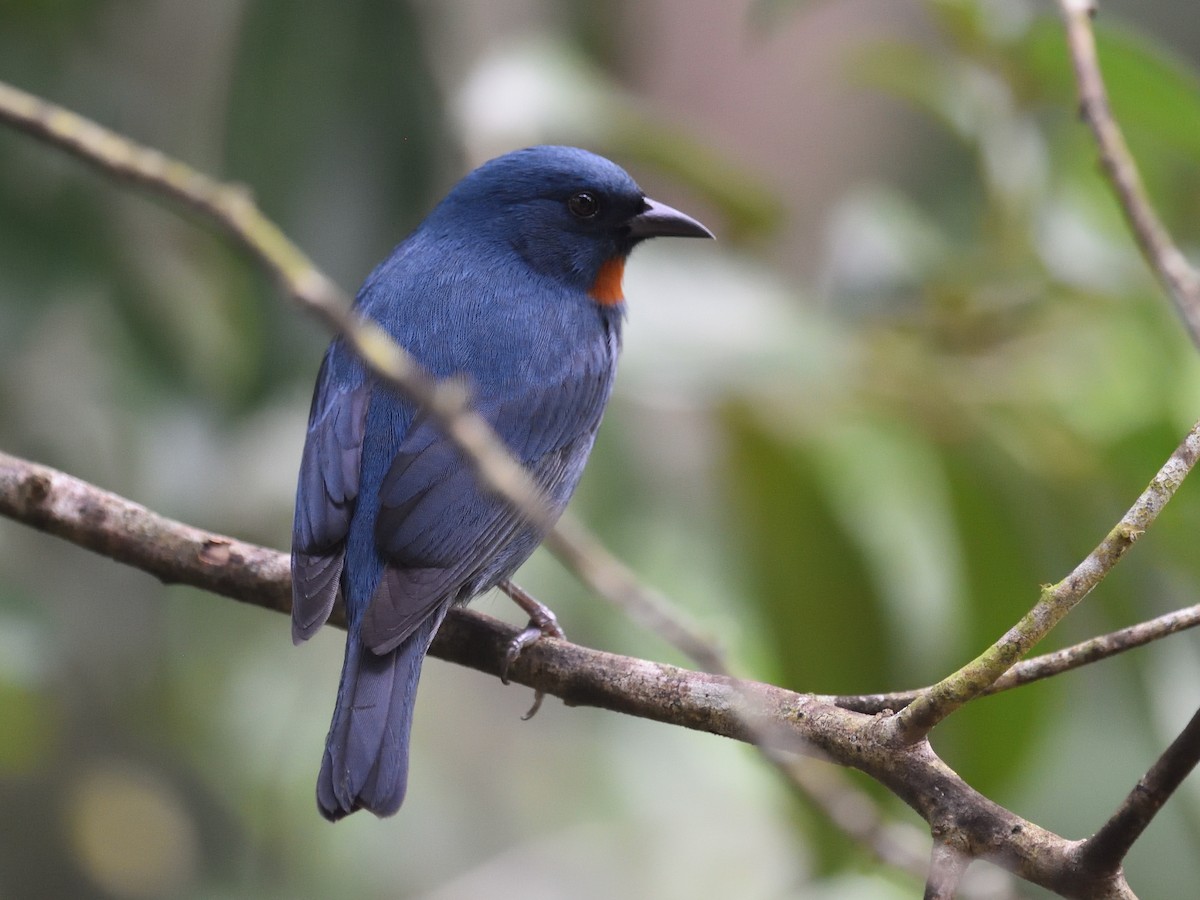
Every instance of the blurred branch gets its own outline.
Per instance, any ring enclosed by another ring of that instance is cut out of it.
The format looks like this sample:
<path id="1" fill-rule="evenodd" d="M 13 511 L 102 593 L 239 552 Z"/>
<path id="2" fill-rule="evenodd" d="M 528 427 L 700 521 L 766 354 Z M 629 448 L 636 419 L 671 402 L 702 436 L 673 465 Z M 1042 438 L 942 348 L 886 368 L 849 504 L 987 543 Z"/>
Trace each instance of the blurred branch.
<path id="1" fill-rule="evenodd" d="M 1018 662 L 984 691 L 982 695 L 990 695 L 1022 686 L 1100 661 L 1171 635 L 1200 625 L 1200 605 L 1194 605 L 1049 653 Z M 913 690 L 865 695 L 846 695 L 823 697 L 841 707 L 864 713 L 874 713 L 902 709 L 930 687 Z"/>
<path id="2" fill-rule="evenodd" d="M 1082 855 L 1089 869 L 1118 872 L 1127 853 L 1165 803 L 1200 760 L 1200 710 L 1198 710 L 1181 733 L 1140 780 L 1111 818 L 1090 838 L 1083 843 Z"/>
<path id="3" fill-rule="evenodd" d="M 349 300 L 273 222 L 262 214 L 246 188 L 216 181 L 182 163 L 59 106 L 0 82 L 0 121 L 58 148 L 107 173 L 189 207 L 214 223 L 247 250 L 293 300 L 347 340 L 376 376 L 428 410 L 451 440 L 462 449 L 485 487 L 504 498 L 533 522 L 548 524 L 548 511 L 542 497 L 526 473 L 484 418 L 475 412 L 468 392 L 458 382 L 435 380 L 378 325 L 351 312 Z"/>
<path id="4" fill-rule="evenodd" d="M 1200 422 L 1197 422 L 1126 514 L 1092 552 L 1064 579 L 1057 584 L 1044 586 L 1038 603 L 995 643 L 974 660 L 919 695 L 888 722 L 897 740 L 904 744 L 919 741 L 937 724 L 965 703 L 987 691 L 1100 582 L 1150 526 L 1190 472 L 1200 451 Z"/>
<path id="5" fill-rule="evenodd" d="M 589 587 L 618 605 L 634 621 L 666 638 L 704 671 L 729 676 L 734 674 L 722 649 L 713 640 L 707 640 L 666 598 L 643 583 L 567 513 L 546 541 L 562 561 L 568 564 Z M 751 719 L 742 719 L 749 739 L 791 788 L 819 809 L 843 834 L 871 852 L 880 861 L 923 879 L 926 863 L 911 851 L 912 842 L 899 837 L 909 827 L 887 822 L 875 801 L 848 781 L 837 770 L 824 767 L 818 761 L 775 750 L 768 735 Z M 564 534 L 571 539 L 560 546 L 554 544 Z M 754 708 L 752 698 L 747 698 L 746 708 Z"/>
<path id="6" fill-rule="evenodd" d="M 660 593 L 641 583 L 633 572 L 603 546 L 577 519 L 566 512 L 560 520 L 554 531 L 547 535 L 544 544 L 590 588 L 626 613 L 633 620 L 664 638 L 704 670 L 716 674 L 731 675 L 731 669 L 723 651 L 715 642 L 702 636 L 699 627 Z"/>
<path id="7" fill-rule="evenodd" d="M 754 743 L 764 757 L 802 798 L 812 805 L 849 839 L 868 851 L 880 862 L 920 879 L 926 878 L 926 862 L 918 848 L 926 847 L 927 839 L 913 827 L 887 818 L 874 798 L 864 791 L 858 789 L 841 770 L 823 761 L 778 750 L 764 742 L 764 734 L 761 730 L 754 733 Z"/>
<path id="8" fill-rule="evenodd" d="M 1094 0 L 1058 0 L 1065 23 L 1067 40 L 1078 84 L 1081 114 L 1093 132 L 1098 148 L 1101 165 L 1117 197 L 1140 249 L 1156 276 L 1170 295 L 1194 342 L 1200 346 L 1200 275 L 1179 249 L 1153 208 L 1134 159 L 1122 132 L 1112 113 L 1098 59 L 1091 19 L 1097 9 Z"/>
<path id="9" fill-rule="evenodd" d="M 432 413 L 449 438 L 462 449 L 485 487 L 506 499 L 532 522 L 548 524 L 548 511 L 538 489 L 487 421 L 474 411 L 468 391 L 457 381 L 437 381 L 372 321 L 351 313 L 349 300 L 273 222 L 261 213 L 244 187 L 218 182 L 182 163 L 59 106 L 0 82 L 0 121 L 66 151 L 106 173 L 182 203 L 208 218 L 246 249 L 299 305 L 317 316 L 329 329 L 343 336 L 377 376 Z M 662 597 L 641 587 L 629 572 L 578 524 L 567 523 L 547 537 L 547 546 L 598 593 L 712 671 L 727 671 L 724 663 L 692 625 Z"/>
<path id="10" fill-rule="evenodd" d="M 74 155 L 105 172 L 185 204 L 213 221 L 251 253 L 297 303 L 318 316 L 331 330 L 344 336 L 375 374 L 432 412 L 450 438 L 464 450 L 485 486 L 504 497 L 532 521 L 547 522 L 547 509 L 527 474 L 483 418 L 474 412 L 469 396 L 457 382 L 437 382 L 374 323 L 349 313 L 349 299 L 256 207 L 247 189 L 222 183 L 74 113 L 0 82 L 0 120 Z M 592 589 L 712 673 L 730 674 L 722 651 L 662 595 L 646 587 L 575 520 L 566 517 L 547 537 L 546 545 Z M 232 572 L 257 552 L 275 564 L 269 552 L 193 530 L 185 535 L 164 532 L 162 519 L 112 494 L 104 497 L 125 520 L 138 519 L 151 529 L 143 535 L 143 546 L 111 544 L 107 531 L 95 532 L 79 543 L 162 577 L 202 586 L 212 555 L 239 561 L 224 571 Z M 786 767 L 771 761 L 802 792 L 805 784 L 794 776 L 799 764 Z M 272 609 L 290 608 L 286 593 L 270 597 Z M 878 829 L 850 835 L 874 846 Z M 827 784 L 818 805 L 828 809 L 832 790 Z M 36 494 L 43 490 L 37 477 L 25 485 Z M 876 850 L 894 863 L 900 851 Z M 78 532 L 59 532 L 69 539 L 86 537 Z"/>
<path id="11" fill-rule="evenodd" d="M 939 841 L 953 840 L 974 858 L 984 858 L 1033 883 L 1070 896 L 1082 896 L 1072 887 L 1082 882 L 1098 889 L 1087 896 L 1132 897 L 1121 872 L 1082 870 L 1078 845 L 1008 811 L 971 788 L 936 755 L 926 740 L 898 747 L 885 726 L 889 720 L 841 709 L 815 697 L 756 682 L 745 681 L 597 651 L 554 639 L 544 639 L 526 649 L 508 672 L 512 680 L 560 697 L 568 706 L 592 706 L 749 742 L 768 735 L 771 751 L 801 753 L 857 769 L 875 779 L 923 816 Z M 283 554 L 174 522 L 130 501 L 47 467 L 0 453 L 0 514 L 149 572 L 167 583 L 185 583 L 275 611 L 288 612 L 290 604 L 289 565 Z M 431 648 L 432 655 L 497 676 L 515 627 L 465 609 L 453 609 Z M 337 615 L 330 621 L 345 626 Z"/>
<path id="12" fill-rule="evenodd" d="M 954 900 L 958 893 L 959 885 L 970 861 L 970 857 L 948 842 L 935 841 L 931 852 L 929 870 L 923 900 Z"/>

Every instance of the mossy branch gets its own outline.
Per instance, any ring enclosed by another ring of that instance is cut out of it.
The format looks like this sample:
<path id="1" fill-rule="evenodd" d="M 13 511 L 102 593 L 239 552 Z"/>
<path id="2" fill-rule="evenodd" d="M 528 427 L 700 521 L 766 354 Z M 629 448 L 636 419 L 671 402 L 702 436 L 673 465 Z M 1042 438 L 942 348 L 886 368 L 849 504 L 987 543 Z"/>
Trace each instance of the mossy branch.
<path id="1" fill-rule="evenodd" d="M 1085 597 L 1099 584 L 1153 522 L 1178 489 L 1194 465 L 1200 450 L 1200 422 L 1197 422 L 1128 511 L 1089 555 L 1065 578 L 1056 584 L 1043 586 L 1040 599 L 1018 622 L 974 660 L 920 694 L 889 722 L 899 743 L 911 743 L 923 739 L 934 726 L 970 700 L 985 693 L 1038 643 Z"/>

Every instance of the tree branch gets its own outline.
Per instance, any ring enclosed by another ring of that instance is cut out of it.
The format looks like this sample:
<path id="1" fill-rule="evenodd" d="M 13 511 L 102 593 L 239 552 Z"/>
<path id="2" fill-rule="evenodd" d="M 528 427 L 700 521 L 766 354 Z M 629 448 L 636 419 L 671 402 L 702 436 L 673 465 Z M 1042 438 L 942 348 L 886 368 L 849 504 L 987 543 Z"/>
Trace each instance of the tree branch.
<path id="1" fill-rule="evenodd" d="M 279 552 L 206 531 L 164 517 L 136 503 L 51 468 L 32 463 L 0 452 L 0 514 L 149 573 L 165 583 L 183 583 L 264 608 L 290 613 L 291 593 L 289 558 Z M 341 618 L 331 620 L 342 627 Z"/>
<path id="2" fill-rule="evenodd" d="M 926 741 L 899 747 L 891 740 L 883 719 L 846 710 L 814 697 L 771 686 L 602 652 L 549 638 L 529 647 L 510 669 L 510 679 L 561 698 L 568 705 L 592 706 L 749 742 L 769 738 L 772 753 L 800 753 L 858 769 L 878 781 L 920 814 L 939 837 L 954 833 L 973 858 L 987 859 L 1032 882 L 1067 896 L 1130 897 L 1121 871 L 1091 874 L 1082 867 L 1078 845 L 1015 815 L 972 789 L 935 754 Z M 149 572 L 167 583 L 185 583 L 275 611 L 290 611 L 289 566 L 283 554 L 173 521 L 130 501 L 48 467 L 0 453 L 0 514 Z M 432 655 L 494 675 L 517 628 L 468 610 L 455 608 L 446 619 L 431 649 Z M 332 623 L 344 624 L 337 610 Z"/>
<path id="3" fill-rule="evenodd" d="M 1064 579 L 1057 584 L 1045 586 L 1037 604 L 996 642 L 973 661 L 917 696 L 889 722 L 896 739 L 903 744 L 919 741 L 939 722 L 970 700 L 982 694 L 1037 643 L 1099 583 L 1149 527 L 1189 473 L 1200 453 L 1200 422 L 1197 422 L 1133 505 L 1099 545 Z"/>
<path id="4" fill-rule="evenodd" d="M 1091 19 L 1095 12 L 1095 0 L 1058 0 L 1065 24 L 1066 35 L 1078 85 L 1081 113 L 1092 131 L 1098 147 L 1101 166 L 1116 195 L 1141 252 L 1160 282 L 1167 291 L 1194 342 L 1200 346 L 1200 275 L 1179 249 L 1153 208 L 1126 140 L 1112 113 L 1098 59 Z"/>
<path id="5" fill-rule="evenodd" d="M 975 660 L 913 699 L 892 721 L 898 741 L 921 740 L 936 724 L 964 703 L 986 691 L 1099 583 L 1149 525 L 1193 465 L 1200 443 L 1198 423 L 1137 503 L 1105 539 L 1062 583 L 1044 588 L 1041 599 L 1025 617 Z M 1095 135 L 1103 169 L 1116 194 L 1144 257 L 1169 293 L 1194 342 L 1200 345 L 1200 275 L 1188 262 L 1153 209 L 1133 157 L 1111 110 L 1099 65 L 1091 19 L 1096 9 L 1093 0 L 1059 0 L 1080 95 L 1081 112 Z"/>
<path id="6" fill-rule="evenodd" d="M 287 555 L 191 526 L 162 516 L 138 504 L 49 467 L 0 453 L 0 514 L 152 574 L 166 584 L 187 584 L 277 612 L 290 613 L 291 600 L 290 571 Z M 602 653 L 547 638 L 527 648 L 511 669 L 512 680 L 534 687 L 544 687 L 573 705 L 594 705 L 744 740 L 748 732 L 732 710 L 737 693 L 732 679 Z M 480 614 L 455 609 L 436 639 L 431 654 L 496 675 L 507 643 L 518 629 Z M 745 681 L 761 714 L 773 721 L 789 719 L 791 707 L 801 695 Z M 683 701 L 654 710 L 651 687 L 657 682 L 674 684 Z M 345 628 L 340 605 L 331 617 L 330 624 Z"/>
<path id="7" fill-rule="evenodd" d="M 1122 522 L 1065 582 L 1046 588 L 1038 605 L 988 653 L 923 694 L 892 720 L 868 717 L 817 698 L 765 685 L 605 654 L 559 641 L 543 641 L 528 650 L 513 668 L 512 679 L 556 695 L 573 705 L 592 705 L 758 743 L 769 734 L 769 755 L 787 751 L 816 756 L 862 770 L 889 788 L 928 820 L 938 840 L 949 834 L 966 847 L 965 858 L 987 858 L 1028 880 L 1070 896 L 1132 896 L 1118 866 L 1095 869 L 1095 856 L 1081 857 L 1079 846 L 1015 816 L 971 789 L 935 755 L 923 737 L 937 721 L 990 686 L 1096 584 L 1158 513 L 1155 507 L 1144 524 Z M 222 184 L 63 109 L 0 83 L 0 119 L 122 178 L 185 203 L 213 220 L 255 256 L 297 301 L 342 334 L 381 378 L 426 407 L 476 466 L 481 482 L 535 521 L 544 520 L 545 508 L 529 479 L 457 385 L 435 382 L 377 327 L 346 312 L 346 299 L 258 209 L 244 189 Z M 0 512 L 149 571 L 165 581 L 186 582 L 254 604 L 286 611 L 290 605 L 287 559 L 280 554 L 174 522 L 56 471 L 0 455 Z M 551 537 L 552 547 L 598 591 L 621 607 L 638 606 L 644 616 L 670 639 L 718 672 L 728 671 L 722 656 L 616 561 L 597 556 L 576 533 Z M 494 674 L 515 628 L 457 609 L 440 632 L 432 653 Z M 1170 289 L 1196 338 L 1199 304 L 1187 300 L 1198 280 L 1145 203 L 1150 225 L 1134 214 L 1121 196 L 1144 253 Z M 1134 168 L 1130 204 L 1146 198 Z M 1119 160 L 1106 168 L 1116 183 L 1129 173 Z M 1071 29 L 1076 0 L 1061 0 Z M 1160 507 L 1178 486 L 1162 486 Z M 1179 480 L 1195 461 L 1194 445 Z M 1102 82 L 1099 97 L 1107 115 Z"/>

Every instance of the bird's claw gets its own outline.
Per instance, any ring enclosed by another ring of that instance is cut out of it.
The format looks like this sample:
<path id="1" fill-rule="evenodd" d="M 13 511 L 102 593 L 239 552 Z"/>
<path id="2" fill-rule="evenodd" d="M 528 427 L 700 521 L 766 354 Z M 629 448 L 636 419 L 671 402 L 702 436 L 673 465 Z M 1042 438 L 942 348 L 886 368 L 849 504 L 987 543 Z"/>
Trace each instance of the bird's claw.
<path id="1" fill-rule="evenodd" d="M 500 676 L 502 683 L 507 685 L 509 681 L 508 675 L 510 667 L 517 661 L 524 649 L 545 637 L 550 637 L 558 639 L 565 639 L 565 632 L 558 624 L 556 618 L 547 609 L 548 617 L 540 621 L 532 619 L 527 627 L 509 641 L 500 668 Z"/>
<path id="2" fill-rule="evenodd" d="M 529 721 L 540 709 L 545 696 L 545 692 L 539 689 L 535 689 L 535 694 L 533 703 L 527 712 L 521 716 L 521 721 Z"/>
<path id="3" fill-rule="evenodd" d="M 526 646 L 539 640 L 543 635 L 540 629 L 531 625 L 520 633 L 509 642 L 501 667 L 500 674 L 502 684 L 509 684 L 508 673 L 509 668 L 516 660 Z M 523 722 L 531 719 L 539 710 L 544 699 L 545 693 L 542 689 L 535 689 L 534 700 L 528 711 L 521 717 Z"/>
<path id="4" fill-rule="evenodd" d="M 530 619 L 529 625 L 509 641 L 500 668 L 500 677 L 503 684 L 509 684 L 508 672 L 511 666 L 520 656 L 525 648 L 546 637 L 565 639 L 565 633 L 559 625 L 553 613 L 543 607 L 540 615 Z M 536 689 L 533 703 L 529 710 L 522 716 L 522 720 L 528 720 L 534 716 L 540 708 L 546 693 L 540 689 Z"/>
<path id="5" fill-rule="evenodd" d="M 510 667 L 520 656 L 526 647 L 545 637 L 565 639 L 565 633 L 559 624 L 555 613 L 513 582 L 506 580 L 498 586 L 530 616 L 529 625 L 508 643 L 500 668 L 500 677 L 503 684 L 509 684 L 508 674 Z M 539 710 L 545 695 L 544 691 L 535 688 L 535 696 L 533 704 L 529 710 L 522 718 L 527 721 Z"/>

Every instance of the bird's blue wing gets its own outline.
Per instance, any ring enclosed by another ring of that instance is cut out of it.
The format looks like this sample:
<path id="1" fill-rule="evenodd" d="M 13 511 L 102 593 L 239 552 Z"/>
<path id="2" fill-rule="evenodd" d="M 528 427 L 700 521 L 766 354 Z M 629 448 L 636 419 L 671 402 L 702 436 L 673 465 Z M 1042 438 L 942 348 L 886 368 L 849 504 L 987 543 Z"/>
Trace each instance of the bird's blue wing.
<path id="1" fill-rule="evenodd" d="M 507 503 L 479 486 L 474 469 L 435 423 L 421 416 L 408 431 L 381 486 L 375 541 L 388 566 L 364 618 L 361 632 L 364 642 L 378 654 L 394 648 L 443 603 L 465 600 L 508 576 L 534 549 L 542 536 Z M 556 377 L 508 394 L 502 399 L 483 399 L 478 407 L 546 495 L 555 516 L 565 507 L 582 471 L 611 389 L 614 351 L 595 346 L 573 360 L 565 360 Z"/>
<path id="2" fill-rule="evenodd" d="M 291 562 L 293 586 L 292 632 L 295 643 L 308 639 L 326 621 L 337 596 L 345 551 L 344 544 L 359 490 L 359 470 L 370 388 L 359 363 L 339 341 L 334 341 L 323 360 L 313 398 L 299 475 L 294 519 Z"/>

